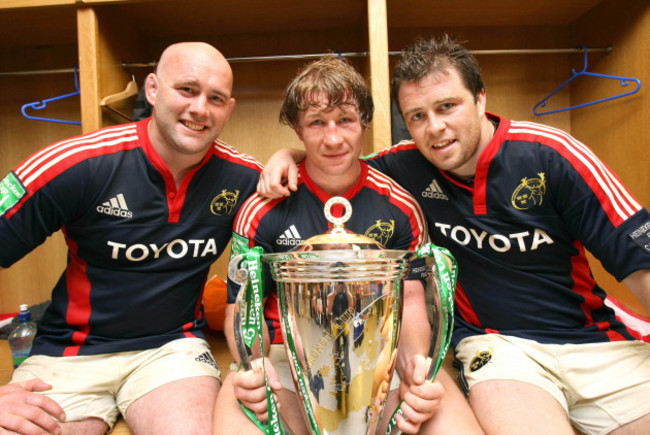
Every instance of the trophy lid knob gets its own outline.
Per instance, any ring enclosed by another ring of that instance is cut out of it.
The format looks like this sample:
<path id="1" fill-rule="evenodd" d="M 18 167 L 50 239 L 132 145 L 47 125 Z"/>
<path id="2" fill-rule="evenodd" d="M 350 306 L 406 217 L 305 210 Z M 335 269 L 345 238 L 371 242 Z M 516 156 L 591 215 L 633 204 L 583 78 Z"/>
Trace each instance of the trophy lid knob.
<path id="1" fill-rule="evenodd" d="M 329 250 L 336 249 L 363 249 L 380 250 L 384 249 L 381 244 L 374 239 L 360 234 L 357 234 L 345 228 L 344 223 L 348 221 L 352 214 L 352 207 L 349 201 L 342 197 L 337 196 L 329 199 L 324 206 L 324 213 L 327 220 L 332 224 L 332 228 L 325 233 L 311 237 L 296 248 L 296 251 Z M 344 214 L 340 217 L 336 217 L 332 214 L 332 210 L 336 204 L 342 205 L 345 210 Z"/>
<path id="2" fill-rule="evenodd" d="M 348 200 L 340 196 L 336 196 L 329 199 L 324 206 L 324 213 L 327 220 L 332 224 L 334 228 L 344 228 L 344 223 L 348 221 L 352 214 L 352 206 Z M 340 204 L 344 207 L 345 213 L 340 217 L 336 217 L 332 214 L 332 210 L 336 204 Z"/>

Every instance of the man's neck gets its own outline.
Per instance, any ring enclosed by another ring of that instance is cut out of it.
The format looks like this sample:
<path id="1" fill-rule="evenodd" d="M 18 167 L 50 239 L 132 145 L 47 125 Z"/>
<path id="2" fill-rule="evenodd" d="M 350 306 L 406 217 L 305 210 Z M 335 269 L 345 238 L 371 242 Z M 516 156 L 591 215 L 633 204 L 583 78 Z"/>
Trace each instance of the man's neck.
<path id="1" fill-rule="evenodd" d="M 153 148 L 171 173 L 175 181 L 176 188 L 178 188 L 187 174 L 194 169 L 199 166 L 205 157 L 205 153 L 201 155 L 186 155 L 179 152 L 174 152 L 170 146 L 166 146 L 164 137 L 156 127 L 150 122 L 148 128 L 149 139 Z"/>
<path id="2" fill-rule="evenodd" d="M 305 167 L 309 177 L 318 187 L 331 196 L 341 196 L 348 192 L 351 188 L 355 186 L 358 181 L 361 174 L 361 164 L 359 163 L 343 175 L 333 175 L 327 174 L 315 168 L 310 168 L 308 162 L 305 162 Z"/>
<path id="3" fill-rule="evenodd" d="M 481 122 L 481 134 L 479 140 L 479 145 L 473 158 L 475 159 L 471 168 L 471 173 L 458 174 L 460 173 L 447 172 L 454 178 L 463 183 L 469 186 L 473 186 L 476 172 L 476 168 L 481 155 L 490 143 L 495 135 L 498 124 L 499 123 L 494 121 L 485 115 Z"/>

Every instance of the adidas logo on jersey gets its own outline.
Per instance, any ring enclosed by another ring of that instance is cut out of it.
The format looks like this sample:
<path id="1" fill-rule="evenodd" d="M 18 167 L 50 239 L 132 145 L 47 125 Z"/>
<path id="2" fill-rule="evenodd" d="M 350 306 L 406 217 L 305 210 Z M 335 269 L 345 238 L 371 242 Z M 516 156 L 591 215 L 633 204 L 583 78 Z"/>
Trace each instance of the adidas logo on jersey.
<path id="1" fill-rule="evenodd" d="M 429 186 L 422 192 L 422 196 L 426 198 L 437 199 L 448 200 L 447 194 L 444 194 L 437 180 L 433 179 Z"/>
<path id="2" fill-rule="evenodd" d="M 302 241 L 302 239 L 295 226 L 296 225 L 291 225 L 284 233 L 280 235 L 276 242 L 278 245 L 295 246 L 299 245 Z"/>
<path id="3" fill-rule="evenodd" d="M 101 205 L 97 206 L 96 210 L 100 213 L 105 214 L 112 216 L 127 218 L 132 218 L 132 212 L 128 208 L 124 197 L 121 193 L 105 202 Z"/>

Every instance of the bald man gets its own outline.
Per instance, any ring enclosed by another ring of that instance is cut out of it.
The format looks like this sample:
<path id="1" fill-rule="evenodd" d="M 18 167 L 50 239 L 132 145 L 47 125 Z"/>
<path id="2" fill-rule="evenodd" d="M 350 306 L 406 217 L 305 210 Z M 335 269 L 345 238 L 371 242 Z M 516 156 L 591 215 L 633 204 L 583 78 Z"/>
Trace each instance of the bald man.
<path id="1" fill-rule="evenodd" d="M 170 434 L 189 433 L 212 433 L 212 413 L 220 385 L 220 374 L 201 329 L 206 325 L 201 304 L 202 291 L 210 266 L 228 245 L 234 218 L 243 200 L 254 192 L 261 168 L 258 162 L 217 139 L 234 108 L 232 70 L 220 52 L 208 44 L 191 42 L 171 45 L 162 54 L 156 72 L 145 78 L 146 97 L 154 108 L 151 118 L 134 123 L 110 127 L 51 145 L 19 165 L 0 182 L 0 267 L 8 268 L 59 229 L 63 229 L 68 247 L 68 264 L 52 293 L 52 303 L 41 321 L 31 354 L 14 372 L 12 383 L 0 388 L 0 432 L 101 434 L 109 431 L 121 413 L 134 433 Z"/>

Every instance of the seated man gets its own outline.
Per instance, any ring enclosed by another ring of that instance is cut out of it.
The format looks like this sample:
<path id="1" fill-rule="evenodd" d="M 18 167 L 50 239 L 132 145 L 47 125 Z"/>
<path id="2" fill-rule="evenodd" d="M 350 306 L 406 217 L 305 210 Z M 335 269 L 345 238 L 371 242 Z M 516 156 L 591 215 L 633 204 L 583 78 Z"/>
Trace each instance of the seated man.
<path id="1" fill-rule="evenodd" d="M 220 374 L 201 329 L 207 324 L 201 307 L 202 290 L 210 267 L 227 246 L 235 216 L 242 199 L 254 192 L 261 165 L 216 139 L 233 111 L 232 72 L 225 58 L 214 47 L 203 43 L 177 43 L 165 49 L 155 72 L 146 78 L 146 96 L 154 107 L 152 117 L 137 123 L 115 126 L 57 143 L 36 154 L 0 182 L 5 188 L 0 194 L 0 267 L 9 267 L 62 227 L 69 250 L 68 265 L 52 294 L 52 302 L 41 321 L 30 356 L 14 371 L 12 384 L 0 388 L 0 432 L 101 434 L 110 429 L 121 412 L 133 432 L 159 434 L 210 433 Z"/>
<path id="2" fill-rule="evenodd" d="M 467 48 L 446 35 L 417 41 L 403 50 L 393 72 L 392 90 L 413 140 L 403 142 L 367 157 L 368 164 L 394 178 L 417 198 L 427 217 L 432 240 L 451 251 L 459 263 L 456 322 L 451 344 L 460 367 L 461 383 L 468 391 L 470 404 L 487 434 L 573 434 L 572 425 L 584 434 L 647 433 L 650 426 L 650 395 L 650 344 L 637 340 L 638 334 L 617 318 L 614 311 L 606 306 L 607 292 L 592 277 L 586 252 L 590 251 L 618 281 L 624 283 L 650 314 L 650 213 L 587 146 L 563 131 L 532 122 L 514 121 L 486 111 L 487 97 L 478 62 Z M 295 166 L 291 160 L 287 187 L 281 185 L 286 162 L 271 170 L 274 158 L 270 159 L 259 183 L 267 193 L 286 194 L 295 189 Z M 300 151 L 278 152 L 281 161 L 301 158 Z"/>
<path id="3" fill-rule="evenodd" d="M 265 252 L 285 251 L 292 247 L 277 241 L 287 228 L 294 228 L 298 238 L 305 239 L 325 232 L 329 225 L 323 214 L 323 204 L 332 196 L 343 196 L 351 202 L 354 212 L 345 226 L 353 232 L 362 234 L 379 221 L 394 222 L 394 232 L 384 243 L 385 248 L 414 250 L 428 240 L 426 224 L 416 200 L 391 179 L 370 168 L 359 160 L 365 130 L 372 117 L 373 107 L 370 94 L 361 76 L 347 63 L 332 57 L 326 57 L 304 68 L 288 87 L 280 117 L 282 121 L 292 127 L 305 146 L 306 158 L 300 166 L 297 193 L 288 197 L 272 200 L 255 195 L 246 201 L 236 219 L 233 237 L 233 252 L 255 246 L 262 246 Z M 435 383 L 425 383 L 425 355 L 429 347 L 430 331 L 421 276 L 415 274 L 404 284 L 404 315 L 396 368 L 402 382 L 394 387 L 384 415 L 390 416 L 400 397 L 406 401 L 402 406 L 405 415 L 397 417 L 399 429 L 407 433 L 427 432 L 437 429 L 443 433 L 481 433 L 480 428 L 465 399 L 447 374 L 442 370 Z M 227 377 L 215 410 L 215 433 L 254 432 L 258 430 L 243 412 L 236 398 L 263 420 L 268 419 L 264 375 L 261 371 L 260 358 L 253 362 L 254 370 L 233 372 Z M 266 294 L 264 312 L 271 344 L 268 360 L 265 364 L 270 383 L 280 402 L 280 415 L 294 433 L 305 433 L 307 428 L 303 422 L 284 349 L 278 347 L 283 340 L 280 331 L 276 293 Z M 233 355 L 237 355 L 233 331 L 233 306 L 238 288 L 229 282 L 229 303 L 226 320 L 226 336 Z M 332 310 L 333 302 L 323 311 Z"/>

